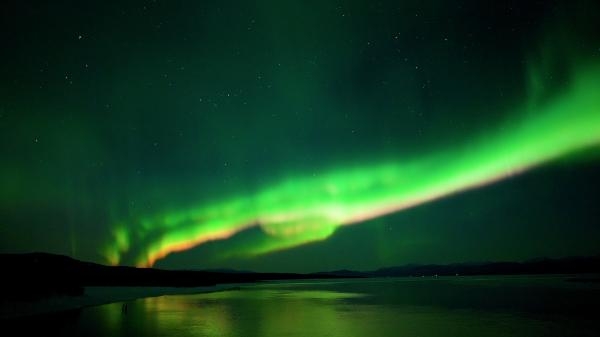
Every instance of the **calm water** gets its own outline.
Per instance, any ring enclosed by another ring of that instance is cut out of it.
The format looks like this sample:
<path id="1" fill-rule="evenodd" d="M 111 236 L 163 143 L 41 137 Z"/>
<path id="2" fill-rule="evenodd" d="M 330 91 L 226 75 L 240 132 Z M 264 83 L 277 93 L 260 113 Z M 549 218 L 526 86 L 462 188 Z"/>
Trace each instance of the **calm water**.
<path id="1" fill-rule="evenodd" d="M 127 313 L 122 312 L 122 303 L 110 304 L 47 317 L 20 326 L 25 334 L 32 329 L 42 330 L 44 335 L 93 336 L 347 336 L 534 336 L 598 336 L 599 329 L 600 284 L 567 282 L 564 277 L 539 277 L 535 278 L 513 277 L 454 277 L 434 279 L 383 279 L 274 283 L 244 286 L 240 289 L 215 293 L 156 297 L 127 302 Z"/>

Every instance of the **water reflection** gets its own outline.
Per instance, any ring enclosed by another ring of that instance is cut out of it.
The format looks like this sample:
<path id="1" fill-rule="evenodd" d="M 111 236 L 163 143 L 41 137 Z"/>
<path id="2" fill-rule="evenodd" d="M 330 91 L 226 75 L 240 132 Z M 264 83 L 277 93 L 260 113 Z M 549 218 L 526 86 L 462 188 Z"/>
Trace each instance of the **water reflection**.
<path id="1" fill-rule="evenodd" d="M 52 330 L 52 334 L 71 336 L 339 336 L 507 336 L 594 336 L 598 334 L 593 306 L 600 298 L 599 287 L 583 288 L 576 285 L 565 285 L 561 280 L 552 280 L 542 283 L 530 280 L 479 281 L 475 280 L 434 282 L 397 280 L 392 279 L 290 284 L 285 283 L 250 286 L 237 290 L 203 294 L 154 297 L 127 302 L 127 312 L 123 311 L 122 302 L 82 310 L 61 320 L 53 320 L 60 328 Z"/>
<path id="2" fill-rule="evenodd" d="M 163 331 L 170 331 L 176 335 L 219 336 L 239 336 L 243 335 L 274 336 L 301 334 L 317 334 L 324 329 L 341 334 L 351 333 L 352 329 L 351 322 L 340 318 L 343 314 L 339 300 L 363 296 L 360 294 L 313 290 L 299 291 L 260 289 L 254 290 L 229 291 L 195 296 L 179 296 L 151 298 L 141 301 L 147 315 L 159 316 L 158 328 Z"/>

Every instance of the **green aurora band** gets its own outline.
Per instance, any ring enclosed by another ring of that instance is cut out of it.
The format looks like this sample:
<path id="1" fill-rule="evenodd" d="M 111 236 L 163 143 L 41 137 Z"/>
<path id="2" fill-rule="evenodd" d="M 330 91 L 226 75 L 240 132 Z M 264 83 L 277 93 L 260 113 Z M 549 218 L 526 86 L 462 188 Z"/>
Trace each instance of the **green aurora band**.
<path id="1" fill-rule="evenodd" d="M 292 247 L 328 238 L 340 226 L 354 224 L 412 207 L 463 191 L 487 185 L 557 159 L 600 144 L 600 66 L 588 65 L 575 68 L 566 88 L 542 102 L 535 98 L 507 115 L 516 117 L 493 129 L 486 130 L 462 146 L 450 148 L 417 158 L 388 160 L 365 166 L 340 167 L 316 176 L 291 177 L 249 195 L 243 195 L 195 208 L 171 212 L 133 222 L 121 222 L 113 227 L 114 241 L 102 252 L 111 264 L 121 263 L 124 257 L 134 257 L 137 266 L 151 266 L 158 260 L 172 253 L 189 249 L 210 241 L 227 239 L 254 226 L 259 226 L 266 235 L 261 241 L 246 245 L 226 254 L 247 257 Z"/>

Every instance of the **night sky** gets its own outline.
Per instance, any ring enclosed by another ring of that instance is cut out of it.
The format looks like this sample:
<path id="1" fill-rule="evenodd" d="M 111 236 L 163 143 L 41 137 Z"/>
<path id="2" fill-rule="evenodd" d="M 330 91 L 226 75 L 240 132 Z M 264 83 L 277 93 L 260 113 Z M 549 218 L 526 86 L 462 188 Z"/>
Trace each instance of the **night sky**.
<path id="1" fill-rule="evenodd" d="M 0 6 L 0 252 L 48 251 L 98 263 L 179 268 L 231 268 L 262 271 L 312 271 L 348 268 L 363 270 L 410 263 L 444 263 L 600 254 L 600 33 L 597 1 L 258 1 L 4 1 Z"/>

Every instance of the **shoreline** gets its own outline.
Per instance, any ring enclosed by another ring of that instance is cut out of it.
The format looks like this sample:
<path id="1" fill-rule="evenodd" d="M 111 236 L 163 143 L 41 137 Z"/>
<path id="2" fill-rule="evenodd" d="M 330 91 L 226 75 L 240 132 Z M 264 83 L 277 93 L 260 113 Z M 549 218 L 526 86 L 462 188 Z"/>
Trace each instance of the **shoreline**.
<path id="1" fill-rule="evenodd" d="M 84 294 L 80 296 L 52 296 L 38 300 L 28 301 L 4 301 L 0 302 L 0 320 L 10 320 L 63 312 L 101 305 L 130 301 L 145 298 L 157 297 L 171 295 L 188 295 L 223 291 L 239 289 L 241 284 L 235 283 L 229 284 L 218 284 L 213 286 L 197 287 L 124 287 L 94 286 L 84 287 Z"/>
<path id="2" fill-rule="evenodd" d="M 565 274 L 560 273 L 556 274 L 497 275 L 485 275 L 435 276 L 386 276 L 363 278 L 311 279 L 264 280 L 256 282 L 232 283 L 223 283 L 211 286 L 185 287 L 157 287 L 135 286 L 84 286 L 84 294 L 79 296 L 58 295 L 31 301 L 0 301 L 0 321 L 18 320 L 24 318 L 55 314 L 75 310 L 114 303 L 131 301 L 146 298 L 175 295 L 190 295 L 235 290 L 239 290 L 243 286 L 255 286 L 261 284 L 281 283 L 281 284 L 316 281 L 347 281 L 352 280 L 356 281 L 368 279 L 371 281 L 402 280 L 410 282 L 468 280 L 486 280 L 490 281 L 499 280 L 535 280 L 542 281 L 552 278 L 564 279 L 564 286 L 577 284 L 579 286 L 594 286 L 600 283 L 600 274 L 596 273 L 588 274 Z"/>

